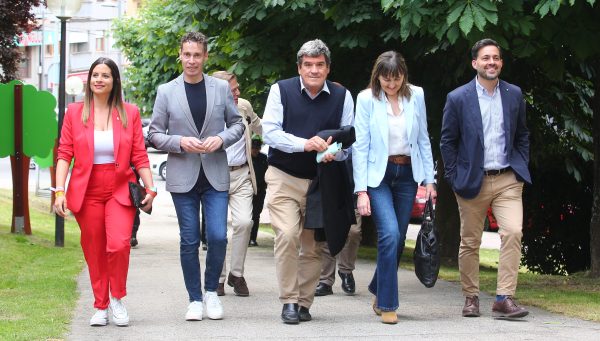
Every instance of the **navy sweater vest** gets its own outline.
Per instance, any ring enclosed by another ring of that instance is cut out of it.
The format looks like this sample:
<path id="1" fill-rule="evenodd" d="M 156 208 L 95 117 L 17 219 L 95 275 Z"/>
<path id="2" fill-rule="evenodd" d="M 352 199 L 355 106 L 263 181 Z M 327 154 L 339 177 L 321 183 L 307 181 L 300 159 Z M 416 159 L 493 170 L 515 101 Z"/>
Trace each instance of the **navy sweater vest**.
<path id="1" fill-rule="evenodd" d="M 311 99 L 305 91 L 301 91 L 300 77 L 296 77 L 279 81 L 278 85 L 280 90 L 283 109 L 283 130 L 287 133 L 307 139 L 313 138 L 320 130 L 340 128 L 340 122 L 342 117 L 346 91 L 343 87 L 327 81 L 327 85 L 330 93 L 322 91 L 315 99 Z M 313 179 L 317 174 L 316 152 L 306 152 L 286 153 L 270 147 L 268 159 L 269 164 L 295 177 L 307 179 Z"/>

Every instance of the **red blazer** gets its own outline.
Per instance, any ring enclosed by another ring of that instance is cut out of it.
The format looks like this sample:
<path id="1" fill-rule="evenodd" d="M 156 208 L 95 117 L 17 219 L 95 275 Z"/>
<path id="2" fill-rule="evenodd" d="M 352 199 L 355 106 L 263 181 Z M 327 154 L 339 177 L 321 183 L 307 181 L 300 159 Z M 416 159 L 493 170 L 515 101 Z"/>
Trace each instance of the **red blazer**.
<path id="1" fill-rule="evenodd" d="M 66 195 L 68 208 L 73 212 L 78 212 L 81 208 L 85 195 L 93 165 L 94 155 L 94 114 L 92 106 L 88 122 L 85 126 L 80 118 L 83 108 L 83 102 L 69 104 L 62 127 L 57 159 L 61 159 L 71 163 L 72 158 L 75 158 Z M 149 168 L 149 161 L 144 142 L 139 111 L 135 105 L 124 103 L 128 124 L 125 129 L 122 125 L 116 109 L 112 111 L 114 152 L 115 160 L 115 172 L 113 197 L 121 204 L 127 206 L 132 206 L 128 186 L 129 181 L 135 182 L 136 178 L 129 164 L 134 164 L 136 169 Z"/>

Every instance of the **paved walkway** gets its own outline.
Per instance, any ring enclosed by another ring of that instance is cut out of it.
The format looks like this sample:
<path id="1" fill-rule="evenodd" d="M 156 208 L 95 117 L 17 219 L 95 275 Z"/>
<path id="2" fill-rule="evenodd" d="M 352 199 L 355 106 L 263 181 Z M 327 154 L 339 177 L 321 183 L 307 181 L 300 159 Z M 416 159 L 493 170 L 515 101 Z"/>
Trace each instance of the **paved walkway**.
<path id="1" fill-rule="evenodd" d="M 491 318 L 492 296 L 481 295 L 482 318 L 466 318 L 459 316 L 463 301 L 458 284 L 439 281 L 433 289 L 427 289 L 421 285 L 411 271 L 399 270 L 400 296 L 399 321 L 398 325 L 383 325 L 371 309 L 372 296 L 366 289 L 374 268 L 373 262 L 359 261 L 354 273 L 357 283 L 357 296 L 345 296 L 339 287 L 339 279 L 334 288 L 335 295 L 316 298 L 311 310 L 313 321 L 295 325 L 284 325 L 279 318 L 281 307 L 278 298 L 272 247 L 273 241 L 271 235 L 263 234 L 259 236 L 260 247 L 249 249 L 246 265 L 246 277 L 251 293 L 250 297 L 242 298 L 234 296 L 230 287 L 226 287 L 227 295 L 221 298 L 225 308 L 225 319 L 218 321 L 185 322 L 184 316 L 188 302 L 179 262 L 178 228 L 170 196 L 164 190 L 164 182 L 157 181 L 162 194 L 157 198 L 152 216 L 142 215 L 142 225 L 139 233 L 140 247 L 132 251 L 128 284 L 129 295 L 124 299 L 129 311 L 131 320 L 129 328 L 121 328 L 111 325 L 104 327 L 89 327 L 88 322 L 93 310 L 93 299 L 86 269 L 79 277 L 78 287 L 81 294 L 67 338 L 73 340 L 276 340 L 284 339 L 297 340 L 323 339 L 330 340 L 502 340 L 578 340 L 585 341 L 600 340 L 600 324 L 570 318 L 529 307 L 531 315 L 520 321 L 495 320 Z M 6 171 L 7 159 L 0 159 L 0 187 L 10 188 L 10 170 Z M 488 234 L 490 248 L 496 248 L 496 234 Z M 32 173 L 30 187 L 36 183 Z"/>
<path id="2" fill-rule="evenodd" d="M 530 307 L 531 315 L 522 321 L 495 320 L 491 318 L 492 297 L 485 295 L 481 296 L 482 318 L 464 318 L 460 316 L 463 300 L 458 285 L 440 280 L 432 290 L 422 286 L 411 271 L 399 270 L 400 292 L 399 324 L 385 326 L 371 310 L 372 295 L 365 290 L 375 265 L 371 262 L 359 261 L 355 273 L 357 284 L 357 296 L 345 296 L 339 287 L 339 278 L 334 288 L 335 295 L 316 298 L 311 311 L 314 321 L 293 325 L 284 325 L 280 320 L 281 305 L 278 300 L 271 236 L 263 233 L 259 239 L 260 247 L 249 249 L 245 275 L 252 295 L 244 298 L 234 296 L 230 287 L 226 286 L 227 295 L 221 298 L 225 308 L 225 319 L 218 321 L 206 319 L 199 322 L 185 322 L 184 316 L 188 302 L 179 262 L 178 229 L 170 195 L 163 191 L 157 199 L 152 217 L 144 214 L 139 234 L 140 246 L 132 251 L 128 287 L 129 294 L 125 300 L 131 318 L 130 327 L 122 328 L 111 325 L 104 327 L 88 327 L 88 321 L 92 313 L 92 295 L 86 270 L 79 277 L 80 296 L 68 340 L 244 340 L 251 339 L 268 340 L 293 339 L 302 340 L 317 339 L 336 340 L 361 339 L 380 340 L 419 340 L 423 339 L 438 340 L 600 340 L 600 324 L 569 318 Z"/>

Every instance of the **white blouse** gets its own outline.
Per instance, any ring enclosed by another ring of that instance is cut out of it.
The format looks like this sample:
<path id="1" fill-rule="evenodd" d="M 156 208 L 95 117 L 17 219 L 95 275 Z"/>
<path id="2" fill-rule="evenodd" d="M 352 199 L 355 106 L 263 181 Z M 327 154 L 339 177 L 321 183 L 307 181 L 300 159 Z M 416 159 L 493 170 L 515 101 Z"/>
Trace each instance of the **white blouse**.
<path id="1" fill-rule="evenodd" d="M 399 115 L 394 115 L 391 104 L 385 96 L 388 117 L 389 137 L 388 151 L 390 155 L 410 155 L 410 148 L 407 134 L 406 119 L 403 110 L 401 99 L 399 99 L 400 113 Z"/>

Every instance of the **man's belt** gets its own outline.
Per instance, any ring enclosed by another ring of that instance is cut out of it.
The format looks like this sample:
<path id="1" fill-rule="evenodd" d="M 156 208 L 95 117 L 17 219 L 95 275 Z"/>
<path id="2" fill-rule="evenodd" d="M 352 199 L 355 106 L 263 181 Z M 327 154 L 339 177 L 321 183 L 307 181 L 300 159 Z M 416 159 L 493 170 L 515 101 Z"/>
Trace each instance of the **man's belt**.
<path id="1" fill-rule="evenodd" d="M 506 172 L 510 170 L 510 167 L 508 167 L 504 168 L 495 170 L 484 170 L 484 175 L 489 176 L 494 176 L 499 175 Z"/>
<path id="2" fill-rule="evenodd" d="M 234 171 L 242 168 L 247 166 L 249 164 L 245 163 L 244 164 L 236 166 L 229 166 L 229 170 L 232 171 Z"/>

